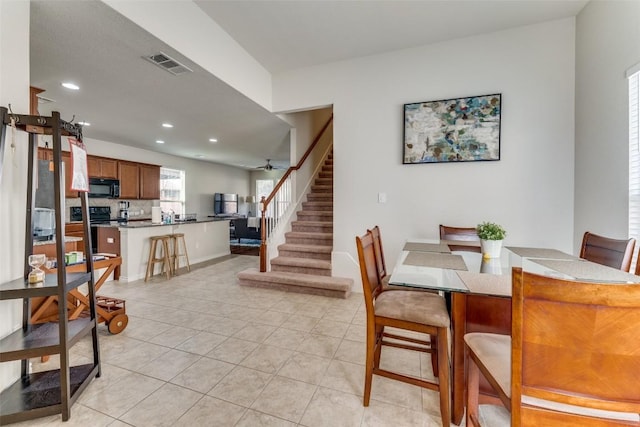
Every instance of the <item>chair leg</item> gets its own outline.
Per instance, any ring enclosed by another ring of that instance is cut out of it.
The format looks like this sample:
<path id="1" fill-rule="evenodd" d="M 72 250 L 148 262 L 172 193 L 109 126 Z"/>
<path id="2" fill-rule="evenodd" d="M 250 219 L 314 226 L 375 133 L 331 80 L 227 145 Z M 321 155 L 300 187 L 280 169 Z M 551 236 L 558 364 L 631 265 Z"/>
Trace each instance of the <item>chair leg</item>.
<path id="1" fill-rule="evenodd" d="M 150 243 L 150 248 L 148 261 L 147 268 L 144 281 L 146 282 L 150 276 L 151 277 L 153 275 L 154 263 L 153 261 L 155 257 L 156 248 L 157 248 L 156 244 L 157 240 L 152 240 Z"/>
<path id="2" fill-rule="evenodd" d="M 451 421 L 450 404 L 451 400 L 450 395 L 450 382 L 448 354 L 447 332 L 448 328 L 438 328 L 437 341 L 437 358 L 439 361 L 438 377 L 439 381 L 439 388 L 440 406 L 442 423 L 443 427 L 449 427 Z"/>
<path id="3" fill-rule="evenodd" d="M 437 337 L 436 335 L 430 335 L 430 346 L 431 350 L 432 350 L 430 354 L 431 356 L 431 362 L 432 366 L 433 374 L 436 378 L 439 374 L 438 367 L 438 359 L 439 359 L 437 351 L 438 348 Z"/>
<path id="4" fill-rule="evenodd" d="M 374 366 L 377 370 L 380 366 L 380 362 L 383 336 L 384 332 L 384 326 L 378 326 L 376 332 L 374 344 Z"/>
<path id="5" fill-rule="evenodd" d="M 377 338 L 377 334 L 376 334 L 373 326 L 367 326 L 367 343 L 365 367 L 365 380 L 363 402 L 363 406 L 368 407 L 370 402 L 371 387 L 372 385 L 373 369 L 375 361 L 374 360 L 374 355 L 376 346 Z"/>
<path id="6" fill-rule="evenodd" d="M 469 427 L 475 426 L 479 427 L 478 409 L 479 399 L 479 369 L 475 362 L 470 358 L 468 358 L 467 369 L 467 386 L 466 419 L 466 426 Z"/>

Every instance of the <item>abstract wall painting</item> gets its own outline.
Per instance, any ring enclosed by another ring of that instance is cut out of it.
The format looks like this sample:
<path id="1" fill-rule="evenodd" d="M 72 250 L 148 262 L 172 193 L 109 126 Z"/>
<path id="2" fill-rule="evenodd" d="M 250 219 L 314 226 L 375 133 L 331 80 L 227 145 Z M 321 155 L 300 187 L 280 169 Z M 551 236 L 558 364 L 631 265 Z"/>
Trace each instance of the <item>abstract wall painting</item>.
<path id="1" fill-rule="evenodd" d="M 403 164 L 484 161 L 500 160 L 501 94 L 487 95 L 414 103 L 404 105 L 404 133 Z"/>

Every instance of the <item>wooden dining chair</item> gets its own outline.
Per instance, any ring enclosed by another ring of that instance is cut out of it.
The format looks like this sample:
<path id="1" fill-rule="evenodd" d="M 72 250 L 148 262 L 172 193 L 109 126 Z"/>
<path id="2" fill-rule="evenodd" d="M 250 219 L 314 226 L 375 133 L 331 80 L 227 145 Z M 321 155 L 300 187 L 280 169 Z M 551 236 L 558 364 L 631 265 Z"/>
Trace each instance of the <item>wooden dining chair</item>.
<path id="1" fill-rule="evenodd" d="M 460 245 L 453 245 L 449 244 L 449 248 L 453 251 L 481 252 L 480 244 L 480 240 L 474 227 L 457 227 L 447 226 L 440 224 L 439 226 L 440 236 L 440 240 L 473 242 L 478 242 L 478 246 Z"/>
<path id="2" fill-rule="evenodd" d="M 582 242 L 580 254 L 580 258 L 627 272 L 629 272 L 635 245 L 635 239 L 621 240 L 613 239 L 597 235 L 589 232 L 585 232 Z"/>
<path id="3" fill-rule="evenodd" d="M 383 290 L 379 279 L 372 233 L 368 231 L 364 236 L 356 238 L 367 318 L 366 341 L 365 381 L 363 402 L 364 406 L 369 406 L 373 374 L 434 390 L 439 392 L 442 426 L 450 426 L 450 413 L 448 341 L 447 335 L 450 324 L 450 319 L 446 309 L 444 299 L 439 295 L 426 292 L 402 290 Z M 386 346 L 427 353 L 438 360 L 438 383 L 380 368 L 382 346 Z M 385 332 L 385 327 L 391 327 L 402 330 L 427 334 L 436 338 L 430 342 Z"/>
<path id="4" fill-rule="evenodd" d="M 514 268 L 512 274 L 512 336 L 480 333 L 465 334 L 465 340 L 469 367 L 467 381 L 467 427 L 480 426 L 482 421 L 479 412 L 478 380 L 480 372 L 495 388 L 504 407 L 508 426 L 575 426 L 586 427 L 627 425 L 640 427 L 640 353 L 637 346 L 640 341 L 640 284 L 587 283 L 558 279 L 524 272 L 519 268 Z M 494 426 L 500 424 L 493 419 L 488 425 Z M 496 411 L 486 411 L 495 417 Z"/>

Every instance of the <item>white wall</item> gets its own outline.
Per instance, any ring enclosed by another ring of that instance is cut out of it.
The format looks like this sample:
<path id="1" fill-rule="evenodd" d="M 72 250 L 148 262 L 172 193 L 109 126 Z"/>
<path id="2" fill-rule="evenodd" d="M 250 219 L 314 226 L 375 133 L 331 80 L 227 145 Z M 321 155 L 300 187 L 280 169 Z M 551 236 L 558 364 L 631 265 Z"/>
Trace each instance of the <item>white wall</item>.
<path id="1" fill-rule="evenodd" d="M 271 109 L 271 74 L 251 56 L 215 22 L 194 3 L 190 1 L 156 1 L 152 6 L 146 1 L 125 1 L 103 0 L 106 4 L 207 70 L 220 79 L 267 109 Z"/>
<path id="2" fill-rule="evenodd" d="M 381 226 L 388 261 L 392 266 L 406 238 L 413 237 L 438 238 L 438 224 L 473 226 L 484 220 L 498 221 L 508 230 L 506 245 L 550 246 L 571 252 L 573 235 L 574 139 L 574 18 L 531 26 L 283 73 L 274 76 L 274 111 L 289 111 L 334 104 L 334 262 L 334 274 L 358 278 L 354 237 L 376 224 Z M 407 103 L 502 92 L 501 160 L 496 162 L 402 165 L 403 104 Z M 388 204 L 377 204 L 378 192 L 387 193 Z"/>
<path id="3" fill-rule="evenodd" d="M 213 194 L 217 192 L 226 193 L 236 193 L 240 195 L 250 194 L 249 171 L 242 169 L 214 163 L 174 156 L 99 140 L 85 138 L 88 154 L 93 155 L 160 165 L 165 167 L 186 170 L 186 213 L 196 213 L 200 216 L 213 215 Z"/>
<path id="4" fill-rule="evenodd" d="M 576 137 L 575 152 L 576 163 L 575 180 L 575 227 L 574 246 L 577 250 L 585 230 L 615 238 L 626 238 L 628 234 L 628 151 L 629 144 L 628 121 L 628 81 L 624 73 L 629 67 L 640 62 L 640 1 L 591 1 L 578 15 L 576 21 L 576 110 L 575 133 Z"/>
<path id="5" fill-rule="evenodd" d="M 4 159 L 0 184 L 0 260 L 0 284 L 21 277 L 24 272 L 24 236 L 26 211 L 27 163 L 28 138 L 24 132 L 16 131 L 14 152 L 10 146 L 13 140 L 11 130 L 7 129 L 6 147 L 4 153 L 0 153 Z M 0 1 L 0 106 L 6 107 L 11 104 L 13 112 L 20 114 L 29 114 L 29 2 L 9 1 Z M 0 339 L 21 327 L 22 300 L 13 301 L 0 301 Z M 4 389 L 19 377 L 20 362 L 0 363 L 0 390 Z"/>

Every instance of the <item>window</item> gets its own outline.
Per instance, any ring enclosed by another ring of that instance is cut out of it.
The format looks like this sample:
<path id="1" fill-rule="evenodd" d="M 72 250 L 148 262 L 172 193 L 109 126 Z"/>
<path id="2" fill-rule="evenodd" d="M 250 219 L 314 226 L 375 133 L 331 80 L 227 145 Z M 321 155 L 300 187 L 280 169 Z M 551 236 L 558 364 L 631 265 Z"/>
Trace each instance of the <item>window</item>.
<path id="1" fill-rule="evenodd" d="M 266 198 L 270 195 L 273 190 L 274 186 L 274 181 L 270 179 L 266 180 L 256 179 L 256 202 L 258 203 L 257 212 L 257 216 L 261 216 L 261 207 L 259 203 L 263 196 Z M 272 206 L 269 207 L 266 213 L 268 217 L 272 216 Z"/>
<path id="2" fill-rule="evenodd" d="M 176 214 L 182 215 L 186 213 L 185 210 L 185 171 L 161 167 L 160 174 L 160 206 L 163 212 L 167 212 L 172 211 Z"/>
<path id="3" fill-rule="evenodd" d="M 629 236 L 638 239 L 640 236 L 640 136 L 639 132 L 640 118 L 640 63 L 627 72 L 629 79 Z M 637 243 L 638 250 L 640 250 L 640 242 Z M 634 256 L 633 265 L 638 258 Z M 634 264 L 631 269 L 635 268 Z"/>

